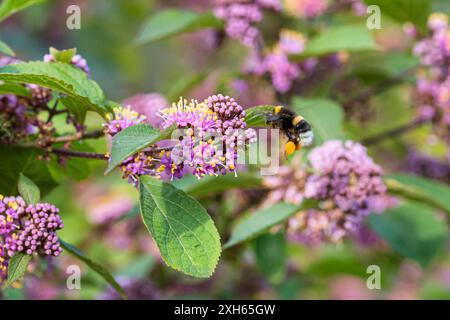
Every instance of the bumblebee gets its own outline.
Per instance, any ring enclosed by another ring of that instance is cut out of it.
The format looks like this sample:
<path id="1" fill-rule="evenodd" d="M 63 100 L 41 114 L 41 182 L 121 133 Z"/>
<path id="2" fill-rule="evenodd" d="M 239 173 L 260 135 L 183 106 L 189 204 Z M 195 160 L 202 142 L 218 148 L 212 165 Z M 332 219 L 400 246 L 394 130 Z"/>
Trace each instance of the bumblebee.
<path id="1" fill-rule="evenodd" d="M 288 109 L 281 106 L 276 106 L 274 112 L 268 115 L 266 120 L 267 124 L 279 129 L 285 134 L 288 139 L 288 141 L 285 146 L 285 150 L 287 155 L 293 154 L 296 150 L 300 150 L 304 146 L 308 146 L 312 144 L 314 139 L 314 135 L 311 126 L 303 117 Z"/>

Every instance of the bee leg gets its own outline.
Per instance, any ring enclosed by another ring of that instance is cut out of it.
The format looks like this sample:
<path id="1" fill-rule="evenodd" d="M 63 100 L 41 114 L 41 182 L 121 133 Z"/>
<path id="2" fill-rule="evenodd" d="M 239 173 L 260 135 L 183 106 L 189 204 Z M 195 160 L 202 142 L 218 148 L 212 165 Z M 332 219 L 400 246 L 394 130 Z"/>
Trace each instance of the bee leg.
<path id="1" fill-rule="evenodd" d="M 280 123 L 280 117 L 277 115 L 268 115 L 266 118 L 266 123 L 269 124 L 273 124 Z"/>
<path id="2" fill-rule="evenodd" d="M 286 155 L 290 155 L 294 153 L 296 151 L 297 147 L 296 143 L 294 141 L 290 140 L 286 143 L 285 148 L 285 153 Z"/>

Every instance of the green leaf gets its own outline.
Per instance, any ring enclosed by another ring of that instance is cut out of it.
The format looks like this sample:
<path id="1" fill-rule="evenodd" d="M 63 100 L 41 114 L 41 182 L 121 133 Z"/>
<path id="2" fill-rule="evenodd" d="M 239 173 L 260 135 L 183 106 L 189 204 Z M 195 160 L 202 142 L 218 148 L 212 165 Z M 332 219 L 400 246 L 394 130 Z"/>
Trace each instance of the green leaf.
<path id="1" fill-rule="evenodd" d="M 176 181 L 172 182 L 174 186 L 197 198 L 220 193 L 233 189 L 247 189 L 260 187 L 262 183 L 262 179 L 252 174 L 242 172 L 236 177 L 233 175 L 222 175 L 217 177 L 213 176 L 206 176 L 201 179 L 199 179 L 192 175 Z"/>
<path id="2" fill-rule="evenodd" d="M 88 109 L 83 105 L 80 105 L 78 101 L 69 97 L 63 97 L 59 100 L 69 112 L 71 114 L 75 117 L 75 120 L 79 123 L 84 124 L 86 117 Z"/>
<path id="3" fill-rule="evenodd" d="M 315 144 L 320 145 L 325 141 L 331 139 L 339 139 L 343 137 L 342 126 L 344 116 L 341 107 L 333 101 L 325 99 L 319 98 L 304 99 L 297 97 L 295 97 L 292 102 L 293 108 L 297 113 L 302 115 L 311 125 L 315 136 Z"/>
<path id="4" fill-rule="evenodd" d="M 286 270 L 287 254 L 287 249 L 285 235 L 282 231 L 277 233 L 268 233 L 255 239 L 253 243 L 253 247 L 257 266 L 265 276 L 273 281 L 277 282 L 282 279 Z"/>
<path id="5" fill-rule="evenodd" d="M 394 174 L 386 177 L 386 183 L 390 192 L 393 194 L 405 197 L 405 198 L 422 202 L 446 212 L 450 215 L 450 188 L 445 184 L 422 177 L 405 174 Z"/>
<path id="6" fill-rule="evenodd" d="M 126 159 L 140 150 L 156 143 L 156 142 L 170 138 L 173 131 L 174 131 L 174 127 L 170 127 L 162 132 L 147 124 L 139 124 L 126 128 L 113 137 L 111 152 L 111 157 L 105 174 L 110 173 L 114 168 L 122 163 Z"/>
<path id="7" fill-rule="evenodd" d="M 242 219 L 233 230 L 230 238 L 223 248 L 226 249 L 254 238 L 265 232 L 272 227 L 284 222 L 299 211 L 306 210 L 315 207 L 316 203 L 312 201 L 305 201 L 300 205 L 296 205 L 285 203 L 279 203 L 269 208 L 260 210 L 253 214 Z"/>
<path id="8" fill-rule="evenodd" d="M 213 221 L 200 203 L 168 183 L 160 181 L 148 176 L 141 176 L 140 181 L 140 203 L 142 216 L 144 223 L 152 235 L 167 265 L 188 275 L 196 277 L 210 277 L 215 269 L 221 252 L 219 235 Z"/>
<path id="9" fill-rule="evenodd" d="M 40 198 L 40 191 L 37 185 L 30 179 L 21 173 L 20 174 L 18 184 L 18 189 L 20 194 L 27 204 L 35 204 L 39 202 Z"/>
<path id="10" fill-rule="evenodd" d="M 46 163 L 37 159 L 39 153 L 34 149 L 0 145 L 0 162 L 2 166 L 2 170 L 0 172 L 0 194 L 7 195 L 13 195 L 17 193 L 18 189 L 19 177 L 21 173 L 25 175 L 35 183 L 40 189 L 41 196 L 45 195 L 57 185 L 48 170 Z"/>
<path id="11" fill-rule="evenodd" d="M 391 53 L 379 52 L 372 52 L 364 54 L 360 54 L 352 59 L 352 68 L 351 75 L 359 78 L 368 83 L 373 83 L 377 84 L 383 81 L 388 81 L 394 79 L 402 80 L 406 82 L 414 80 L 413 71 L 419 64 L 419 59 L 411 54 L 409 53 L 403 53 L 395 52 Z M 354 92 L 349 96 L 358 95 L 360 92 Z M 408 78 L 407 74 L 409 71 L 411 74 Z M 346 91 L 342 94 L 348 94 Z M 366 63 L 371 60 L 370 64 Z"/>
<path id="12" fill-rule="evenodd" d="M 32 257 L 33 256 L 20 252 L 16 252 L 10 260 L 8 270 L 8 278 L 5 284 L 5 286 L 9 286 L 24 276 L 27 270 L 28 265 Z"/>
<path id="13" fill-rule="evenodd" d="M 0 84 L 0 94 L 11 94 L 26 97 L 31 97 L 31 94 L 27 88 L 20 84 L 12 83 L 3 83 L 5 84 Z"/>
<path id="14" fill-rule="evenodd" d="M 445 222 L 437 219 L 432 209 L 426 206 L 412 202 L 407 202 L 399 207 L 385 211 L 383 214 L 374 214 L 369 216 L 369 225 L 379 236 L 388 242 L 392 249 L 402 256 L 413 259 L 425 266 L 427 265 L 438 252 L 443 245 L 446 239 L 448 231 Z"/>
<path id="15" fill-rule="evenodd" d="M 265 105 L 261 105 L 263 106 L 257 106 L 249 108 L 245 110 L 246 112 L 245 122 L 246 122 L 248 127 L 263 127 L 267 126 L 267 115 L 274 112 L 275 106 Z"/>
<path id="16" fill-rule="evenodd" d="M 56 61 L 64 63 L 71 63 L 72 59 L 76 54 L 77 51 L 76 48 L 67 49 L 63 50 L 59 50 L 53 47 L 50 47 L 49 52 L 50 50 L 50 53 Z"/>
<path id="17" fill-rule="evenodd" d="M 422 31 L 426 30 L 427 20 L 431 12 L 431 8 L 432 2 L 431 0 L 366 0 L 366 5 L 375 5 L 379 6 L 383 18 L 383 15 L 389 16 L 395 20 L 400 23 L 411 22 L 417 25 Z"/>
<path id="18" fill-rule="evenodd" d="M 67 243 L 60 239 L 60 243 L 62 248 L 69 253 L 77 258 L 82 261 L 99 275 L 119 293 L 122 298 L 126 299 L 125 293 L 123 289 L 117 282 L 115 279 L 109 272 L 106 268 L 94 261 L 89 258 L 82 252 L 77 248 L 71 244 Z"/>
<path id="19" fill-rule="evenodd" d="M 300 54 L 291 56 L 291 60 L 301 60 L 306 57 L 325 55 L 335 53 L 342 51 L 349 52 L 358 52 L 376 50 L 376 45 L 373 38 L 372 33 L 365 25 L 344 25 L 340 26 L 332 26 L 311 39 L 307 44 L 304 52 Z"/>
<path id="20" fill-rule="evenodd" d="M 0 5 L 0 22 L 4 20 L 8 17 L 15 13 L 24 9 L 32 5 L 41 3 L 47 0 L 3 0 L 1 4 Z"/>
<path id="21" fill-rule="evenodd" d="M 82 71 L 68 64 L 59 62 L 51 63 L 46 63 L 39 60 L 34 62 L 22 63 L 10 65 L 0 68 L 0 80 L 21 83 L 30 83 L 35 84 L 52 89 L 67 95 L 66 99 L 72 100 L 72 104 L 76 104 L 80 108 L 84 108 L 98 113 L 104 116 L 109 110 L 104 104 L 104 95 L 97 83 L 87 78 L 87 75 Z"/>
<path id="22" fill-rule="evenodd" d="M 7 44 L 0 40 L 0 53 L 2 53 L 11 56 L 15 56 L 15 54 L 14 52 Z"/>
<path id="23" fill-rule="evenodd" d="M 201 14 L 186 10 L 174 9 L 169 9 L 160 11 L 148 18 L 144 23 L 134 41 L 139 44 L 149 43 L 182 33 L 186 32 L 190 32 L 204 28 L 221 28 L 223 25 L 222 21 L 218 19 L 210 12 Z"/>

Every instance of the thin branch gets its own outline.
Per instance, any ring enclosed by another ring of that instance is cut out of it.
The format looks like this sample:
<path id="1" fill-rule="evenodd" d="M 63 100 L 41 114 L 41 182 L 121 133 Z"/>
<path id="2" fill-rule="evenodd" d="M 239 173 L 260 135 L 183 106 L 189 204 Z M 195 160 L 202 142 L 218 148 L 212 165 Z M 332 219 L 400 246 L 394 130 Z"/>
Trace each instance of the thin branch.
<path id="1" fill-rule="evenodd" d="M 96 130 L 98 131 L 94 131 L 85 133 L 81 132 L 77 132 L 76 134 L 65 136 L 56 137 L 51 140 L 52 143 L 69 142 L 86 139 L 93 139 L 101 137 L 105 134 L 102 130 Z"/>
<path id="2" fill-rule="evenodd" d="M 91 159 L 106 160 L 108 160 L 108 156 L 104 154 L 99 153 L 83 152 L 65 149 L 52 149 L 50 152 L 57 155 L 71 157 L 75 157 Z"/>
<path id="3" fill-rule="evenodd" d="M 420 119 L 415 119 L 415 120 L 409 123 L 393 129 L 388 130 L 367 138 L 361 140 L 361 143 L 366 146 L 373 145 L 377 144 L 387 139 L 390 139 L 415 129 L 419 127 L 428 122 L 428 121 Z"/>

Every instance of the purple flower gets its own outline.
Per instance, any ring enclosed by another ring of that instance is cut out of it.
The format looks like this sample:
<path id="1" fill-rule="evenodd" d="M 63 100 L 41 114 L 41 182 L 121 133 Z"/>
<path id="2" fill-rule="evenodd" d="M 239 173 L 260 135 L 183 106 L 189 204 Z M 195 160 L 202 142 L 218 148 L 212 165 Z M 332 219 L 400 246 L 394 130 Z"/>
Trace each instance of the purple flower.
<path id="1" fill-rule="evenodd" d="M 189 135 L 192 135 L 196 130 L 200 134 L 204 134 L 207 132 L 214 132 L 216 124 L 216 115 L 211 111 L 210 111 L 205 103 L 199 103 L 194 100 L 188 101 L 184 99 L 180 98 L 179 103 L 175 103 L 170 107 L 159 111 L 159 116 L 164 120 L 163 128 L 167 128 L 175 124 L 179 129 L 187 128 L 191 128 Z"/>
<path id="2" fill-rule="evenodd" d="M 296 79 L 300 76 L 301 72 L 299 67 L 296 63 L 290 62 L 288 56 L 282 53 L 272 53 L 267 56 L 265 60 L 265 64 L 268 71 L 271 74 L 272 84 L 275 90 L 281 93 L 286 93 L 291 89 L 293 84 Z"/>
<path id="3" fill-rule="evenodd" d="M 265 177 L 264 182 L 265 187 L 271 190 L 268 195 L 263 205 L 266 206 L 270 206 L 280 202 L 286 202 L 296 204 L 301 204 L 305 198 L 304 195 L 304 188 L 306 180 L 308 176 L 304 166 L 299 163 L 297 158 L 292 165 L 281 166 L 278 171 L 277 175 L 269 176 Z"/>
<path id="4" fill-rule="evenodd" d="M 278 176 L 265 178 L 265 186 L 271 190 L 268 196 L 269 201 L 266 205 L 282 201 L 299 204 L 306 199 L 314 199 L 318 201 L 318 209 L 302 211 L 289 220 L 288 233 L 291 239 L 312 245 L 324 242 L 337 242 L 349 235 L 356 236 L 363 224 L 364 218 L 371 213 L 381 213 L 388 207 L 394 206 L 390 198 L 386 194 L 386 187 L 382 179 L 383 171 L 367 154 L 367 150 L 360 144 L 348 141 L 331 140 L 312 150 L 309 155 L 309 168 L 296 162 L 288 167 L 282 167 Z"/>
<path id="5" fill-rule="evenodd" d="M 313 149 L 309 155 L 309 161 L 313 169 L 319 173 L 310 175 L 306 183 L 305 190 L 305 197 L 321 200 L 332 200 L 337 207 L 345 212 L 350 211 L 361 217 L 369 214 L 375 210 L 377 197 L 386 193 L 386 188 L 382 179 L 382 168 L 376 165 L 373 161 L 367 154 L 367 150 L 360 144 L 349 141 L 344 142 L 335 140 L 325 142 L 322 146 Z"/>
<path id="6" fill-rule="evenodd" d="M 104 126 L 106 134 L 113 136 L 124 129 L 131 126 L 144 122 L 146 120 L 146 116 L 140 115 L 135 111 L 132 111 L 129 106 L 126 108 L 114 108 L 114 115 L 108 115 L 108 122 Z"/>
<path id="7" fill-rule="evenodd" d="M 174 126 L 178 129 L 173 132 L 174 139 L 167 143 L 171 150 L 156 153 L 153 146 L 147 148 L 125 160 L 120 166 L 123 173 L 123 178 L 128 178 L 131 183 L 137 185 L 137 178 L 141 175 L 152 175 L 165 180 L 171 180 L 182 177 L 189 172 L 200 178 L 206 175 L 213 175 L 224 174 L 228 171 L 235 171 L 238 152 L 257 139 L 254 130 L 246 129 L 245 114 L 242 107 L 232 98 L 219 95 L 210 97 L 201 103 L 195 100 L 188 101 L 182 98 L 170 107 L 159 110 L 158 115 L 162 120 L 162 129 Z M 143 122 L 146 118 L 128 109 L 117 109 L 114 116 L 104 126 L 107 133 L 113 135 L 127 127 Z"/>
<path id="8" fill-rule="evenodd" d="M 219 94 L 211 96 L 205 101 L 209 109 L 217 115 L 216 126 L 218 133 L 222 135 L 222 141 L 225 146 L 226 153 L 225 156 L 227 168 L 231 171 L 235 170 L 237 163 L 238 151 L 247 145 L 256 141 L 256 132 L 252 129 L 246 129 L 245 114 L 243 107 L 238 104 L 233 98 Z"/>
<path id="9" fill-rule="evenodd" d="M 45 203 L 40 203 L 35 205 L 30 205 L 26 208 L 26 212 L 29 217 L 23 224 L 23 229 L 18 236 L 16 243 L 16 250 L 30 255 L 36 251 L 42 255 L 49 255 L 58 256 L 62 251 L 56 233 L 57 230 L 62 229 L 64 225 L 59 215 L 59 209 L 53 205 Z"/>
<path id="10" fill-rule="evenodd" d="M 230 38 L 238 40 L 243 44 L 250 47 L 254 47 L 256 46 L 260 36 L 260 31 L 253 25 L 257 22 L 260 22 L 263 17 L 263 9 L 278 11 L 282 8 L 279 0 L 216 0 L 215 3 L 214 12 L 217 17 L 225 21 L 225 31 Z"/>
<path id="11" fill-rule="evenodd" d="M 4 197 L 0 194 L 0 282 L 6 279 L 9 260 L 16 252 L 22 252 L 30 255 L 36 252 L 42 256 L 58 256 L 62 251 L 56 231 L 64 227 L 63 223 L 59 215 L 59 211 L 55 206 L 44 203 L 39 203 L 35 205 L 26 205 L 24 201 L 21 197 Z"/>
<path id="12" fill-rule="evenodd" d="M 415 100 L 417 101 L 418 113 L 419 118 L 432 121 L 434 132 L 448 144 L 450 141 L 450 30 L 447 15 L 436 13 L 431 15 L 428 22 L 428 26 L 430 30 L 430 36 L 417 43 L 414 49 L 414 54 L 419 57 L 424 70 L 419 73 L 415 93 Z M 450 148 L 448 151 L 450 156 Z"/>
<path id="13" fill-rule="evenodd" d="M 283 29 L 280 33 L 279 40 L 272 49 L 263 56 L 255 50 L 251 51 L 243 71 L 260 76 L 266 73 L 271 75 L 272 85 L 277 92 L 284 93 L 290 91 L 296 81 L 307 80 L 314 77 L 320 72 L 320 67 L 330 71 L 325 67 L 335 68 L 341 65 L 341 62 L 345 61 L 345 55 L 331 55 L 320 58 L 308 58 L 300 62 L 290 61 L 290 55 L 300 54 L 304 51 L 307 40 L 302 34 L 291 30 Z"/>

